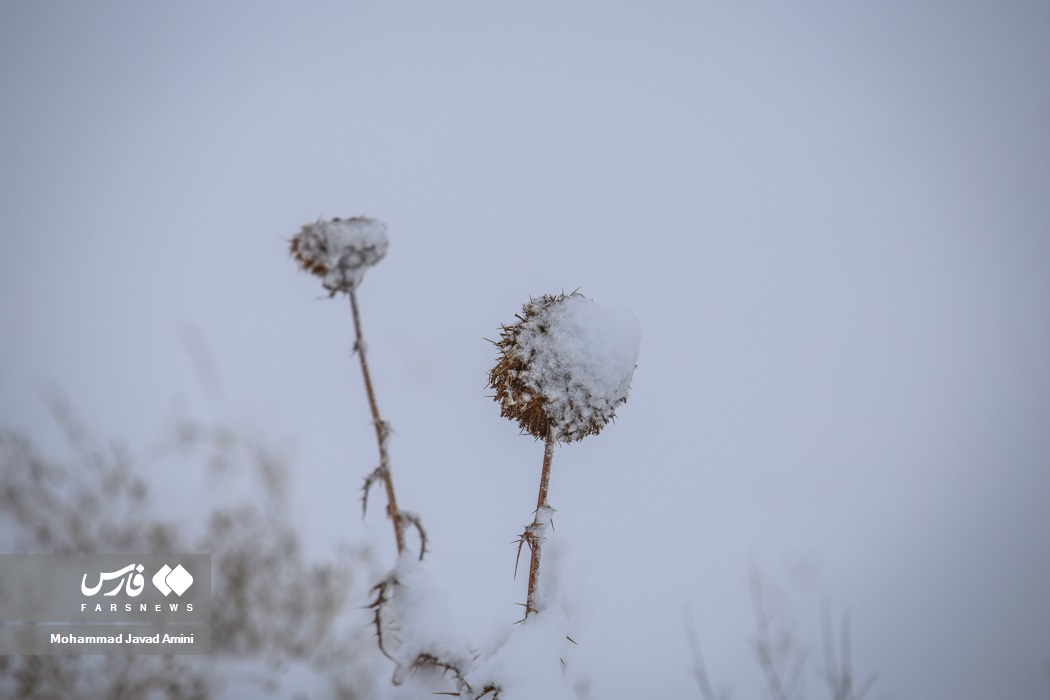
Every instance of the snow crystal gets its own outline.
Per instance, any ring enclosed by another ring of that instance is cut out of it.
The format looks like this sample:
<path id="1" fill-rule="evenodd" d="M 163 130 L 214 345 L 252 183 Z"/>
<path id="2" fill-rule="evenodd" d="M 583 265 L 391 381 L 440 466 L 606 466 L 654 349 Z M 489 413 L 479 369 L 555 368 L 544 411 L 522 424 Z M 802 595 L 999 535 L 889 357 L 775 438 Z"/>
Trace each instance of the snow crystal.
<path id="1" fill-rule="evenodd" d="M 612 418 L 617 405 L 625 400 L 637 361 L 640 341 L 640 333 L 637 321 L 631 312 L 606 309 L 580 294 L 573 294 L 549 306 L 545 311 L 526 322 L 517 339 L 516 352 L 526 360 L 526 367 L 518 377 L 528 389 L 546 398 L 545 412 L 552 418 L 558 439 L 572 440 L 595 431 L 591 427 L 604 425 Z"/>

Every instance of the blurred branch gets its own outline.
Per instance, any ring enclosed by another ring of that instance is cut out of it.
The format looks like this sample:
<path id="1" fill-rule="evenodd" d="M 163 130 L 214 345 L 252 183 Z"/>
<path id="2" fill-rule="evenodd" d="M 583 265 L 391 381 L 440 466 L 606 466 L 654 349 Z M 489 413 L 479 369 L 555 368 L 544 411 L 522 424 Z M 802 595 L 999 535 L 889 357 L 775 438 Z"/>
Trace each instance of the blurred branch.
<path id="1" fill-rule="evenodd" d="M 693 674 L 703 700 L 728 700 L 732 695 L 732 689 L 724 688 L 716 692 L 711 683 L 696 630 L 691 608 L 686 604 L 683 616 L 687 641 L 689 645 L 693 667 Z"/>
<path id="2" fill-rule="evenodd" d="M 750 583 L 753 614 L 756 627 L 755 647 L 756 655 L 770 694 L 773 700 L 793 700 L 801 689 L 802 672 L 808 659 L 808 653 L 800 646 L 792 633 L 787 630 L 779 630 L 779 637 L 774 639 L 774 619 L 770 615 L 766 606 L 761 575 L 757 567 L 753 565 L 750 577 Z"/>
<path id="3" fill-rule="evenodd" d="M 869 674 L 855 690 L 853 686 L 853 676 L 851 642 L 851 618 L 848 609 L 843 615 L 842 626 L 840 634 L 840 649 L 837 657 L 834 645 L 834 628 L 830 604 L 825 604 L 823 612 L 823 639 L 825 660 L 824 679 L 832 700 L 863 700 L 878 678 L 876 673 Z"/>
<path id="4" fill-rule="evenodd" d="M 751 568 L 749 580 L 752 611 L 755 626 L 754 651 L 769 697 L 773 700 L 794 700 L 805 697 L 804 673 L 810 654 L 799 641 L 792 625 L 779 619 L 776 612 L 770 610 L 762 575 L 756 563 Z M 844 612 L 836 648 L 834 624 L 829 604 L 825 604 L 823 610 L 823 631 L 824 667 L 819 675 L 828 689 L 831 700 L 863 700 L 876 682 L 877 674 L 869 674 L 859 685 L 855 685 L 852 655 L 851 622 L 849 611 Z M 687 606 L 684 617 L 686 638 L 690 651 L 694 676 L 702 700 L 726 700 L 731 693 L 727 690 L 715 691 L 703 655 L 691 612 Z"/>

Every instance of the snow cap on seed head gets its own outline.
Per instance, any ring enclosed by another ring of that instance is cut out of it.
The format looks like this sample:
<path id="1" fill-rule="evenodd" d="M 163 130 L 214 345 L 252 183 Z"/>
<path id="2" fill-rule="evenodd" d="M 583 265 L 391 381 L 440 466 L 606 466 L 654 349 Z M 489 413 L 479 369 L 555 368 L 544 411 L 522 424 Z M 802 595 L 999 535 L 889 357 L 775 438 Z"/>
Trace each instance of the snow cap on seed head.
<path id="1" fill-rule="evenodd" d="M 291 239 L 289 249 L 291 255 L 303 270 L 319 277 L 323 285 L 332 295 L 340 291 L 348 293 L 359 285 L 367 268 L 377 263 L 385 256 L 388 244 L 384 222 L 365 217 L 337 218 L 322 220 L 306 225 Z"/>
<path id="2" fill-rule="evenodd" d="M 597 433 L 613 418 L 617 407 L 625 403 L 638 356 L 640 334 L 634 314 L 605 309 L 577 292 L 568 295 L 545 295 L 524 305 L 516 323 L 502 327 L 501 338 L 495 343 L 500 352 L 496 365 L 490 372 L 489 384 L 496 392 L 494 398 L 500 405 L 502 416 L 517 421 L 523 432 L 544 439 L 549 431 L 558 442 L 572 442 Z"/>

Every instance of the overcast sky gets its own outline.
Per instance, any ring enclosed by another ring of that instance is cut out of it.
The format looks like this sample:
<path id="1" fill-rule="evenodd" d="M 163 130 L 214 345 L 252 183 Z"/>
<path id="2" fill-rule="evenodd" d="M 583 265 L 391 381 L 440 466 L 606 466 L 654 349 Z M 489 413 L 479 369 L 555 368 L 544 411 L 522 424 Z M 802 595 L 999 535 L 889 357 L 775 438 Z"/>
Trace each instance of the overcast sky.
<path id="1" fill-rule="evenodd" d="M 232 421 L 287 446 L 292 464 L 296 516 L 315 556 L 329 556 L 336 540 L 389 537 L 378 511 L 362 525 L 356 497 L 375 458 L 345 299 L 331 300 L 286 257 L 287 238 L 316 217 L 371 215 L 389 223 L 390 253 L 365 279 L 360 297 L 381 409 L 397 432 L 390 448 L 401 504 L 423 516 L 434 545 L 430 565 L 468 631 L 479 634 L 517 618 L 525 582 L 511 580 L 514 539 L 531 516 L 542 453 L 485 395 L 495 336 L 531 296 L 576 289 L 606 306 L 634 311 L 643 337 L 630 400 L 604 434 L 557 450 L 551 485 L 562 583 L 597 697 L 694 697 L 682 609 L 690 606 L 715 683 L 735 685 L 737 699 L 762 697 L 752 658 L 748 568 L 756 560 L 781 590 L 819 659 L 820 604 L 852 609 L 857 670 L 881 673 L 872 698 L 1047 698 L 1050 681 L 1050 4 L 1033 2 L 748 3 L 297 3 L 2 3 L 0 22 L 0 425 L 30 431 L 55 451 L 61 450 L 41 392 L 61 389 L 99 437 L 121 436 L 138 448 L 160 435 L 174 413 Z M 208 348 L 221 375 L 222 399 L 213 402 L 194 370 L 186 339 Z M 190 513 L 193 490 L 158 472 L 163 508 Z"/>

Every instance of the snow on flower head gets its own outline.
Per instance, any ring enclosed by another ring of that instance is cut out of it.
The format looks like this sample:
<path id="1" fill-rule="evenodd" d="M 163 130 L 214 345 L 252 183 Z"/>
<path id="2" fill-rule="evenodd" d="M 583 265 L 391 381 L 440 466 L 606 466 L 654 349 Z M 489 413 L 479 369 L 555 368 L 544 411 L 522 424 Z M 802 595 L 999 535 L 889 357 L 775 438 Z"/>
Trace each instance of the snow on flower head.
<path id="1" fill-rule="evenodd" d="M 495 343 L 501 351 L 496 364 L 489 376 L 489 383 L 501 408 L 501 415 L 517 421 L 523 432 L 545 439 L 549 429 L 557 441 L 572 442 L 597 433 L 614 417 L 616 407 L 625 402 L 637 360 L 640 335 L 637 322 L 630 312 L 610 311 L 575 292 L 570 295 L 546 295 L 525 305 L 517 323 L 502 328 L 501 339 Z"/>
<path id="2" fill-rule="evenodd" d="M 354 217 L 346 219 L 319 220 L 315 223 L 305 225 L 290 241 L 290 253 L 302 269 L 321 278 L 323 285 L 332 295 L 340 291 L 349 292 L 359 285 L 367 268 L 379 262 L 386 254 L 388 243 L 385 223 L 365 217 Z"/>

